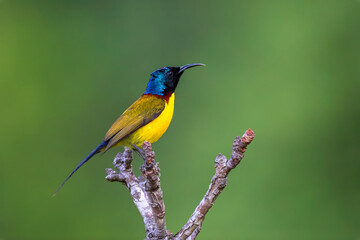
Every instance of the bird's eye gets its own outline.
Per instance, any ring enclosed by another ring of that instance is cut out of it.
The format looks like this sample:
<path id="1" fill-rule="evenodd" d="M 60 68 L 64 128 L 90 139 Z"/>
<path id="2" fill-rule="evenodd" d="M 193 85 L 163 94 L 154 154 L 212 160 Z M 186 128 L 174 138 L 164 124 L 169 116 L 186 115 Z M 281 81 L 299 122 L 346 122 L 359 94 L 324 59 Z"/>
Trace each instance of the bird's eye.
<path id="1" fill-rule="evenodd" d="M 171 77 L 173 76 L 173 72 L 169 71 L 171 72 L 168 72 L 168 76 Z"/>

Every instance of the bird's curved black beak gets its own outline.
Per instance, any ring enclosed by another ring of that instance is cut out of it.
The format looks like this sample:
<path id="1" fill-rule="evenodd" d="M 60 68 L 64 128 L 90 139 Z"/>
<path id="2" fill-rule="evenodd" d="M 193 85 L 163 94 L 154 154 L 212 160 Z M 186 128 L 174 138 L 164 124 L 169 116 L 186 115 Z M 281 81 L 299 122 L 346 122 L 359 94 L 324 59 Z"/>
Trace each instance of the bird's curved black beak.
<path id="1" fill-rule="evenodd" d="M 187 69 L 198 66 L 205 66 L 205 64 L 199 63 L 195 63 L 191 64 L 188 64 L 180 67 L 179 73 L 181 74 Z"/>

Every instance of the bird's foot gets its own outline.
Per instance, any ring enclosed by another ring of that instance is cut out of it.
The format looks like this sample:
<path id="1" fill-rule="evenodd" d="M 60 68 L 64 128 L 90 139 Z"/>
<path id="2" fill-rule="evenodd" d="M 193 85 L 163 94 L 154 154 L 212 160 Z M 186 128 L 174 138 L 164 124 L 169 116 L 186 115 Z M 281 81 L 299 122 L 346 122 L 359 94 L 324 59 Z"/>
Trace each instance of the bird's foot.
<path id="1" fill-rule="evenodd" d="M 134 147 L 134 151 L 145 161 L 146 160 L 145 155 L 145 154 L 144 150 L 140 148 L 134 144 L 131 145 Z"/>

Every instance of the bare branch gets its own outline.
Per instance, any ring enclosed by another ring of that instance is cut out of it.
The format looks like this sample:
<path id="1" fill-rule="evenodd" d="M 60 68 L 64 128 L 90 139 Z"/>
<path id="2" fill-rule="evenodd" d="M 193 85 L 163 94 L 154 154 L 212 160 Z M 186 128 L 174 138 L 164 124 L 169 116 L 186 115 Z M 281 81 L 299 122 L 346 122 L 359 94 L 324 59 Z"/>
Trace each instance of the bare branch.
<path id="1" fill-rule="evenodd" d="M 142 175 L 138 177 L 140 183 L 145 192 L 147 200 L 152 209 L 153 213 L 153 218 L 154 218 L 157 230 L 157 236 L 161 239 L 165 238 L 168 234 L 167 232 L 165 218 L 165 205 L 163 199 L 163 194 L 162 190 L 160 186 L 160 180 L 159 176 L 160 174 L 160 170 L 156 161 L 155 163 L 155 154 L 152 150 L 151 144 L 148 142 L 143 142 L 143 148 L 145 152 L 145 160 L 144 164 L 140 168 Z"/>
<path id="2" fill-rule="evenodd" d="M 192 233 L 187 239 L 188 240 L 195 240 L 200 232 L 201 230 L 202 224 L 200 224 Z"/>
<path id="3" fill-rule="evenodd" d="M 222 191 L 226 186 L 227 182 L 227 177 L 230 171 L 236 167 L 240 162 L 244 155 L 247 145 L 251 143 L 254 137 L 254 132 L 250 129 L 245 132 L 242 138 L 236 137 L 233 144 L 233 149 L 230 160 L 227 160 L 225 156 L 221 154 L 218 155 L 215 160 L 215 164 L 216 172 L 212 179 L 208 190 L 198 206 L 187 222 L 180 231 L 176 234 L 175 239 L 180 240 L 184 240 L 189 238 L 197 228 L 201 226 L 204 220 L 205 216 L 209 210 L 213 205 L 216 199 Z"/>
<path id="4" fill-rule="evenodd" d="M 145 154 L 145 159 L 144 163 L 140 168 L 141 174 L 138 178 L 134 175 L 131 163 L 133 159 L 132 150 L 125 148 L 124 153 L 118 153 L 114 160 L 113 165 L 120 172 L 117 172 L 110 168 L 106 169 L 106 179 L 111 182 L 120 182 L 124 184 L 129 191 L 134 203 L 138 209 L 144 221 L 147 240 L 186 240 L 195 240 L 201 230 L 202 225 L 206 215 L 209 210 L 213 205 L 215 201 L 227 184 L 227 177 L 230 171 L 238 165 L 244 156 L 244 152 L 255 136 L 252 130 L 248 129 L 242 137 L 236 137 L 233 144 L 231 158 L 228 160 L 224 155 L 220 154 L 215 158 L 215 174 L 212 179 L 207 192 L 187 222 L 175 236 L 168 231 L 166 227 L 165 216 L 165 205 L 163 199 L 163 193 L 160 186 L 160 171 L 158 164 L 155 160 L 155 154 L 152 150 L 150 142 L 144 142 L 143 147 Z"/>
<path id="5" fill-rule="evenodd" d="M 167 239 L 168 234 L 166 230 L 165 219 L 165 207 L 162 198 L 162 192 L 160 187 L 159 174 L 159 169 L 156 162 L 154 160 L 154 153 L 152 152 L 150 143 L 143 144 L 146 145 L 147 160 L 141 168 L 144 169 L 143 175 L 138 178 L 135 177 L 131 164 L 133 159 L 132 150 L 125 148 L 124 153 L 118 153 L 114 160 L 113 164 L 116 169 L 119 170 L 119 173 L 109 168 L 105 170 L 107 174 L 106 179 L 111 182 L 117 181 L 123 183 L 129 191 L 134 203 L 138 209 L 144 221 L 146 235 L 148 240 L 157 239 Z M 162 201 L 155 202 L 160 198 Z M 161 194 L 161 198 L 157 195 Z"/>

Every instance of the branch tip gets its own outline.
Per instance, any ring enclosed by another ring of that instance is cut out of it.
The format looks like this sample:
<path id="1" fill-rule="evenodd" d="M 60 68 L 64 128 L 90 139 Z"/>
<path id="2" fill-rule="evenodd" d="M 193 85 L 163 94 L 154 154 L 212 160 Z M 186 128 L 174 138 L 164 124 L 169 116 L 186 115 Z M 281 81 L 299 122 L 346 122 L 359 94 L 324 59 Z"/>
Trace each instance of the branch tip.
<path id="1" fill-rule="evenodd" d="M 106 168 L 105 170 L 107 175 L 109 175 L 113 173 L 117 173 L 112 169 L 110 168 Z"/>
<path id="2" fill-rule="evenodd" d="M 250 144 L 254 138 L 255 136 L 254 132 L 249 128 L 244 134 L 241 139 L 241 142 L 248 144 Z"/>
<path id="3" fill-rule="evenodd" d="M 254 136 L 255 134 L 253 133 L 255 132 L 250 129 L 252 128 L 249 128 L 246 132 L 246 134 L 250 136 Z"/>
<path id="4" fill-rule="evenodd" d="M 217 167 L 220 166 L 226 165 L 227 159 L 223 154 L 219 153 L 217 157 L 215 159 L 215 168 L 219 168 Z"/>
<path id="5" fill-rule="evenodd" d="M 150 142 L 146 141 L 143 144 L 143 149 L 145 153 L 145 157 L 146 161 L 145 160 L 146 165 L 149 165 L 155 162 L 155 153 L 156 152 L 152 151 L 152 146 Z"/>
<path id="6" fill-rule="evenodd" d="M 124 150 L 123 156 L 126 160 L 130 158 L 131 158 L 132 161 L 133 153 L 132 155 L 132 150 L 129 148 L 125 147 Z"/>

